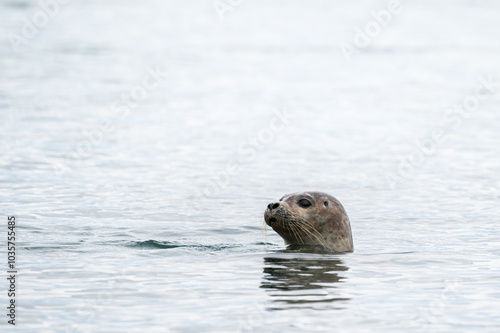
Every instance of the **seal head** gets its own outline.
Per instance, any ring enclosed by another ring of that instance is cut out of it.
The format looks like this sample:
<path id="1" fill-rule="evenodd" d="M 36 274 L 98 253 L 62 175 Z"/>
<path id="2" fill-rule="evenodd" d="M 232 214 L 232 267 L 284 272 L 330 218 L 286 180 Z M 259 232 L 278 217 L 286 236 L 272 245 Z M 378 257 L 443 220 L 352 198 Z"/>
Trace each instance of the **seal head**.
<path id="1" fill-rule="evenodd" d="M 285 243 L 290 245 L 296 244 L 319 245 L 336 252 L 345 252 L 353 250 L 353 243 L 350 222 L 346 212 L 341 203 L 335 198 L 328 194 L 320 192 L 299 192 L 286 195 L 281 198 L 279 202 L 270 203 L 267 207 L 264 216 L 265 222 L 284 239 Z"/>

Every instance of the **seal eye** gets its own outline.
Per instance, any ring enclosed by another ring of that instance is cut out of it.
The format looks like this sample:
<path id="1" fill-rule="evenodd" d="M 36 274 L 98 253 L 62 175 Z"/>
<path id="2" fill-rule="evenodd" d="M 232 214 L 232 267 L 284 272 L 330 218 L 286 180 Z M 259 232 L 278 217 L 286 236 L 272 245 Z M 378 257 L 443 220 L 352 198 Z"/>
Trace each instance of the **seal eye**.
<path id="1" fill-rule="evenodd" d="M 306 208 L 312 205 L 310 201 L 306 199 L 300 199 L 298 202 L 299 206 L 304 207 L 302 208 Z"/>
<path id="2" fill-rule="evenodd" d="M 324 204 L 325 207 L 329 206 L 328 205 L 328 201 L 325 201 Z"/>

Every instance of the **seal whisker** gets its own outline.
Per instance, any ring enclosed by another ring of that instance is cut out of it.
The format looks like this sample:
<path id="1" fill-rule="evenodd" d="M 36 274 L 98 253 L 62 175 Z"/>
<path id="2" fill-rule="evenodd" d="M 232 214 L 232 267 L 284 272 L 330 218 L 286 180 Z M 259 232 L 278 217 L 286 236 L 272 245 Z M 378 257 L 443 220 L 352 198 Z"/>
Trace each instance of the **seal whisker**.
<path id="1" fill-rule="evenodd" d="M 267 225 L 265 221 L 265 219 L 264 219 L 261 226 L 261 232 L 263 236 L 266 243 L 267 243 Z"/>
<path id="2" fill-rule="evenodd" d="M 315 238 L 319 242 L 321 246 L 323 246 L 327 247 L 326 244 L 327 241 L 325 237 L 316 229 L 312 223 L 305 219 L 299 219 L 298 221 L 294 221 L 296 222 L 300 221 L 300 226 L 302 231 L 303 231 L 307 234 Z"/>
<path id="3" fill-rule="evenodd" d="M 299 237 L 298 234 L 294 221 L 288 221 L 291 222 L 286 225 L 290 228 L 290 229 L 294 237 L 297 241 L 299 241 Z"/>
<path id="4" fill-rule="evenodd" d="M 293 225 L 294 224 L 289 223 L 291 224 L 288 224 L 288 225 L 290 229 L 294 239 L 298 241 L 298 239 L 297 235 L 296 230 Z"/>
<path id="5" fill-rule="evenodd" d="M 308 233 L 307 230 L 305 230 L 303 226 L 296 222 L 294 222 L 295 224 L 295 229 L 296 227 L 297 231 L 301 231 L 305 232 L 306 235 L 306 237 Z M 299 232 L 298 234 L 299 234 L 301 244 L 306 244 L 302 238 L 302 235 L 301 237 Z"/>
<path id="6" fill-rule="evenodd" d="M 300 225 L 295 222 L 297 221 L 292 221 L 293 229 L 294 229 L 294 233 L 296 236 L 297 240 L 300 240 L 301 243 L 299 244 L 305 244 L 305 243 L 301 236 L 299 232 L 300 228 Z"/>
<path id="7" fill-rule="evenodd" d="M 301 229 L 311 236 L 312 236 L 317 239 L 320 244 L 320 245 L 325 246 L 326 242 L 326 240 L 324 236 L 312 225 L 312 223 L 304 219 L 300 219 L 301 225 Z"/>
<path id="8" fill-rule="evenodd" d="M 301 229 L 309 235 L 315 238 L 320 244 L 320 245 L 325 246 L 326 240 L 314 227 L 305 225 L 303 225 L 302 224 Z M 311 228 L 313 229 L 311 232 Z M 314 230 L 314 234 L 313 232 Z M 318 237 L 319 236 L 321 237 Z"/>
<path id="9" fill-rule="evenodd" d="M 306 233 L 307 236 L 310 232 L 309 231 L 305 229 L 300 220 L 299 221 L 293 220 L 291 220 L 290 223 L 294 225 L 296 231 L 302 231 Z M 300 241 L 301 239 L 302 244 L 306 244 L 305 243 L 299 233 Z"/>

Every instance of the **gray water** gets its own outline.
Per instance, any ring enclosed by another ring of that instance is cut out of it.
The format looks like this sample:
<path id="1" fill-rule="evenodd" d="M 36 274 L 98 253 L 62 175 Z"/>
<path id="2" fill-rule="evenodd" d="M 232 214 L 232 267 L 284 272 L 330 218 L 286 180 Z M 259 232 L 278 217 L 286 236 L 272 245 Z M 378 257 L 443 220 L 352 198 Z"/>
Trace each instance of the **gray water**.
<path id="1" fill-rule="evenodd" d="M 1 1 L 0 6 L 0 191 L 2 277 L 7 275 L 6 247 L 7 215 L 17 218 L 17 314 L 15 330 L 6 320 L 8 282 L 1 278 L 1 331 L 34 332 L 498 332 L 500 328 L 500 112 L 500 5 L 495 1 L 403 1 L 382 27 L 371 13 L 389 13 L 388 1 L 232 1 L 216 10 L 212 1 L 71 1 L 44 9 L 35 1 Z M 262 231 L 264 207 L 288 192 L 315 190 L 331 193 L 342 202 L 351 219 L 355 251 L 346 255 L 287 248 L 273 230 Z M 356 34 L 367 27 L 371 29 L 368 43 Z"/>

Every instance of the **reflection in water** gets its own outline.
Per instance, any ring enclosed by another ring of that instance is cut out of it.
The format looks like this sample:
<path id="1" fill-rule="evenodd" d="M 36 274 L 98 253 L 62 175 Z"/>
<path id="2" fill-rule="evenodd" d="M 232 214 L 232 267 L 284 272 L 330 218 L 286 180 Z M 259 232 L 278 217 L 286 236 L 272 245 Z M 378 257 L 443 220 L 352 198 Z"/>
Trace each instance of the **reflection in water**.
<path id="1" fill-rule="evenodd" d="M 349 298 L 342 297 L 338 288 L 338 283 L 343 282 L 347 278 L 338 273 L 349 270 L 339 258 L 339 256 L 328 254 L 309 253 L 285 251 L 276 253 L 271 256 L 264 258 L 264 276 L 260 287 L 265 289 L 271 297 L 273 303 L 283 305 L 272 309 L 280 309 L 294 307 L 306 307 L 315 308 L 314 303 L 323 303 L 320 308 L 325 309 L 325 303 L 332 302 L 349 300 Z M 335 304 L 334 308 L 340 308 L 339 304 Z"/>

